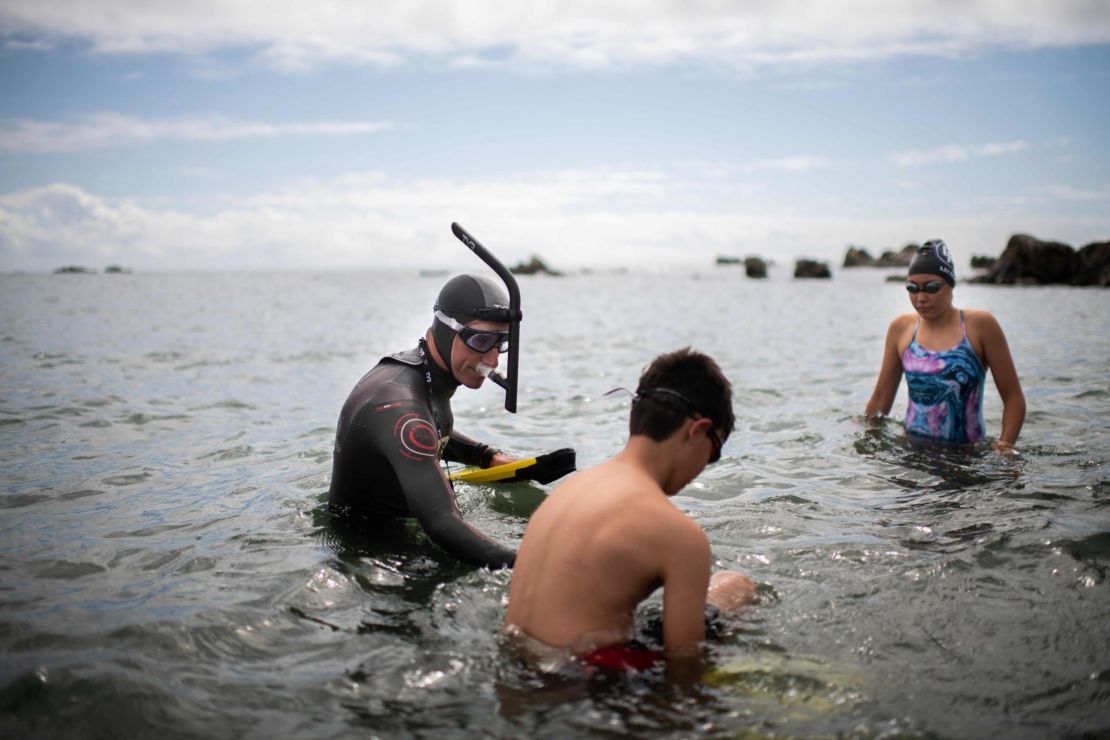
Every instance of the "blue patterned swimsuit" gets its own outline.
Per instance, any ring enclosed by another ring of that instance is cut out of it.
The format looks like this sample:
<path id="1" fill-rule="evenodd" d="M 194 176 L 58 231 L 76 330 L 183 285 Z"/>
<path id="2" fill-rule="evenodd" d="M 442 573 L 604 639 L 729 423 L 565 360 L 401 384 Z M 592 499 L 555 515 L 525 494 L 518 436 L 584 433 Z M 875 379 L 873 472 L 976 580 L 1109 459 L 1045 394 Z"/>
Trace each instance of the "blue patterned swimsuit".
<path id="1" fill-rule="evenodd" d="M 976 442 L 982 439 L 985 433 L 982 417 L 982 391 L 985 381 L 985 370 L 968 339 L 962 309 L 960 315 L 963 338 L 954 348 L 936 352 L 927 351 L 915 340 L 920 324 L 920 318 L 910 343 L 901 358 L 908 388 L 909 401 L 904 423 L 906 431 L 915 435 L 950 442 Z"/>

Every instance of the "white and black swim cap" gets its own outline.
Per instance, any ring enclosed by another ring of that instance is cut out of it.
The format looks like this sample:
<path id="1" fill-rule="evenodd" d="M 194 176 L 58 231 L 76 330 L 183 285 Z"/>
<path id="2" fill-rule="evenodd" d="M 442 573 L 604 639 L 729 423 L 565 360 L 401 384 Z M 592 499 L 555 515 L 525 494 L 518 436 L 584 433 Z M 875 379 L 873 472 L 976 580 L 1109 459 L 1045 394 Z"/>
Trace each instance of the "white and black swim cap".
<path id="1" fill-rule="evenodd" d="M 934 239 L 926 242 L 919 248 L 909 266 L 907 275 L 922 274 L 933 274 L 940 275 L 950 286 L 955 287 L 955 272 L 953 260 L 945 242 L 941 239 Z"/>
<path id="2" fill-rule="evenodd" d="M 510 319 L 509 299 L 503 286 L 489 277 L 469 274 L 463 274 L 454 277 L 445 284 L 438 295 L 434 309 L 464 324 L 479 319 L 494 322 L 508 323 Z M 451 360 L 451 347 L 456 332 L 442 321 L 434 320 L 432 329 L 433 339 L 437 349 L 449 368 Z"/>

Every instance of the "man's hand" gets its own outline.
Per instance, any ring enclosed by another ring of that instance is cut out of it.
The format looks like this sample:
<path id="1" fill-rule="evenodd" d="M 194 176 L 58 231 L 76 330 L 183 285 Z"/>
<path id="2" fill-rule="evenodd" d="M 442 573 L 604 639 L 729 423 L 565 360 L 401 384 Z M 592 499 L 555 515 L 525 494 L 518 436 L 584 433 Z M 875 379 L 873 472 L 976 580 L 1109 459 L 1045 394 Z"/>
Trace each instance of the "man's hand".
<path id="1" fill-rule="evenodd" d="M 517 459 L 508 456 L 501 452 L 496 452 L 491 460 L 489 467 L 495 467 L 512 463 L 517 462 Z"/>

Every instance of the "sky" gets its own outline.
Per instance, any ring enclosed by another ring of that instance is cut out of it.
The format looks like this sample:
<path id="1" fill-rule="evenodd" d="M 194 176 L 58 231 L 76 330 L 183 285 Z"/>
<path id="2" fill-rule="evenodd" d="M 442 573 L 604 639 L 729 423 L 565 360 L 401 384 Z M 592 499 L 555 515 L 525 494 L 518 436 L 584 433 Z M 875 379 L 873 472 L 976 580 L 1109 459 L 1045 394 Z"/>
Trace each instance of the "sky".
<path id="1" fill-rule="evenodd" d="M 937 237 L 946 239 L 960 265 L 976 254 L 998 255 L 1014 232 L 1081 246 L 1110 236 L 1110 0 L 761 0 L 520 0 L 513 2 L 226 0 L 0 0 L 0 271 L 47 271 L 62 265 L 121 265 L 138 271 L 452 268 L 473 260 L 450 233 L 456 220 L 508 264 L 537 254 L 553 267 L 709 265 L 717 255 L 758 255 L 784 264 L 803 256 L 839 263 L 850 244 L 877 252 Z"/>

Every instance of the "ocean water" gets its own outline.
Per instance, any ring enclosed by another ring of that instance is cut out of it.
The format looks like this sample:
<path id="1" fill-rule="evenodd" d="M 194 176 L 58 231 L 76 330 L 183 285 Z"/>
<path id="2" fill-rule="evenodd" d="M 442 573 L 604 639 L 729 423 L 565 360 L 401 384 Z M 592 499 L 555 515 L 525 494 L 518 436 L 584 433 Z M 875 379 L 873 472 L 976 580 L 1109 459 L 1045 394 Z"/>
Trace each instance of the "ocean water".
<path id="1" fill-rule="evenodd" d="M 628 398 L 603 392 L 635 383 L 640 369 L 660 352 L 690 344 L 716 357 L 736 388 L 737 429 L 717 463 L 674 500 L 707 530 L 718 566 L 745 570 L 759 583 L 760 597 L 709 650 L 712 668 L 693 690 L 674 686 L 657 674 L 554 681 L 529 673 L 503 653 L 498 638 L 510 574 L 461 567 L 411 531 L 394 543 L 368 542 L 348 533 L 323 510 L 336 417 L 351 386 L 381 355 L 412 346 L 430 319 L 430 305 L 444 278 L 395 273 L 0 275 L 0 735 L 7 737 L 534 737 L 621 736 L 1084 737 L 1110 734 L 1110 290 L 960 285 L 956 305 L 991 309 L 1007 333 L 1030 408 L 1016 457 L 912 443 L 900 431 L 904 389 L 886 423 L 868 424 L 859 417 L 876 377 L 886 324 L 909 303 L 881 271 L 839 271 L 830 282 L 793 281 L 784 269 L 756 282 L 734 268 L 525 277 L 519 414 L 505 413 L 500 389 L 460 390 L 454 402 L 457 429 L 521 455 L 573 445 L 581 467 L 615 454 L 625 439 Z M 459 485 L 458 500 L 469 522 L 507 544 L 518 542 L 545 486 Z M 998 432 L 1002 406 L 990 381 L 984 406 L 989 436 Z"/>

